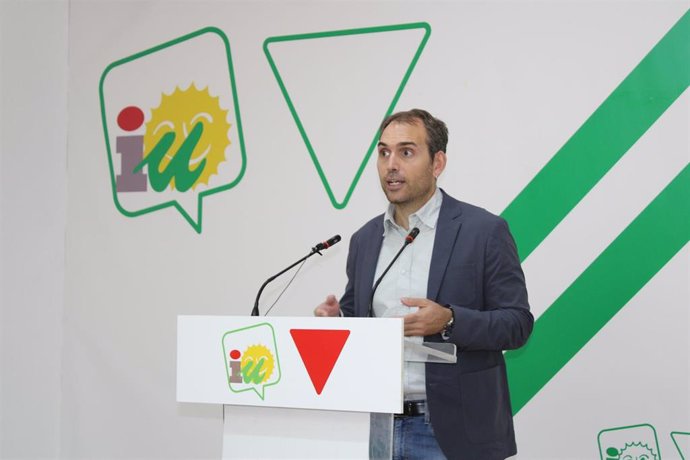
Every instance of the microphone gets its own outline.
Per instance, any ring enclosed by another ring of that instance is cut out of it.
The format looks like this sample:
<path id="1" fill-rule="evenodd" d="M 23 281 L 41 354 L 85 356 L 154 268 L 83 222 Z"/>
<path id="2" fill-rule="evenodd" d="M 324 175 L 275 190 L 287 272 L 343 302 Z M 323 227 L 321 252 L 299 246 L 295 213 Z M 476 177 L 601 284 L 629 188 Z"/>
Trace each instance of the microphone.
<path id="1" fill-rule="evenodd" d="M 318 243 L 315 247 L 311 248 L 314 253 L 318 253 L 321 255 L 319 251 L 327 249 L 334 245 L 338 243 L 341 239 L 340 235 L 336 235 L 324 242 Z"/>
<path id="2" fill-rule="evenodd" d="M 324 242 L 319 243 L 311 249 L 310 253 L 291 265 L 265 281 L 260 288 L 257 295 L 254 306 L 251 312 L 251 316 L 259 316 L 259 303 L 260 297 L 264 289 L 269 283 L 297 265 L 303 262 L 310 257 L 318 253 L 321 257 L 322 255 L 320 251 L 331 247 L 340 241 L 341 239 L 340 235 L 336 235 Z"/>
<path id="3" fill-rule="evenodd" d="M 414 227 L 405 238 L 405 246 L 412 243 L 416 238 L 418 235 L 420 231 L 417 227 Z"/>
<path id="4" fill-rule="evenodd" d="M 368 317 L 373 317 L 373 300 L 375 292 L 382 280 L 406 247 L 413 242 L 418 235 L 420 231 L 417 227 L 414 227 L 408 234 L 405 238 L 404 244 L 403 245 L 382 274 L 374 284 L 370 300 L 368 315 Z"/>

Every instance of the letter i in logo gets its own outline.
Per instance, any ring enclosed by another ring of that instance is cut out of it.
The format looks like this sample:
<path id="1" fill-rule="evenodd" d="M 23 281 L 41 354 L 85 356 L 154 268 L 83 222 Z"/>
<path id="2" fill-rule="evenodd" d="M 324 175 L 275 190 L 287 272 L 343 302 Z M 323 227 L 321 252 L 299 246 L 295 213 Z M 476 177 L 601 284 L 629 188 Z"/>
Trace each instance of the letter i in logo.
<path id="1" fill-rule="evenodd" d="M 230 368 L 229 383 L 242 383 L 243 381 L 241 369 L 241 362 L 239 359 L 241 355 L 240 351 L 234 348 L 230 353 L 231 362 L 229 362 Z"/>
<path id="2" fill-rule="evenodd" d="M 143 160 L 144 146 L 144 134 L 136 134 L 134 135 L 120 135 L 116 137 L 116 150 L 121 156 L 121 172 L 116 178 L 116 188 L 117 192 L 138 192 L 147 190 L 147 175 L 142 171 L 133 172 L 135 168 Z M 117 124 L 124 131 L 129 132 L 133 132 L 137 130 L 143 125 L 144 119 L 143 111 L 138 107 L 132 105 L 121 110 L 117 118 Z"/>

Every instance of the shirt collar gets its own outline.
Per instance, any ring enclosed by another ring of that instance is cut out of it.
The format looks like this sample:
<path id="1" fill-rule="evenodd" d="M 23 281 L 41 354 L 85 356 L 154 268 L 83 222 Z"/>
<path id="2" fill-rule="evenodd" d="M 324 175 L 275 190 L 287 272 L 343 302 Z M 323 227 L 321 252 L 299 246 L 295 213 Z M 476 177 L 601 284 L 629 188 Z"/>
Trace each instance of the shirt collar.
<path id="1" fill-rule="evenodd" d="M 438 186 L 431 198 L 418 210 L 409 216 L 409 224 L 411 228 L 417 226 L 422 230 L 426 229 L 434 229 L 438 220 L 443 196 Z M 384 215 L 384 231 L 383 236 L 386 237 L 391 230 L 395 228 L 402 228 L 394 220 L 395 205 L 390 203 Z"/>

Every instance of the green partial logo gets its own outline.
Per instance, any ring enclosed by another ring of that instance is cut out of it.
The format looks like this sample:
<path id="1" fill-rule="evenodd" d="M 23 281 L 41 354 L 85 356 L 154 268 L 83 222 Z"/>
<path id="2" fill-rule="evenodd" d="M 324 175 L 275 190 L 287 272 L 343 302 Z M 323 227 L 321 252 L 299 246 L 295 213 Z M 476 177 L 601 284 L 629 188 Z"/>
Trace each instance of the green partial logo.
<path id="1" fill-rule="evenodd" d="M 690 460 L 690 432 L 679 432 L 675 431 L 670 434 L 674 445 L 678 451 L 682 460 Z"/>
<path id="2" fill-rule="evenodd" d="M 646 424 L 636 425 L 605 429 L 600 432 L 598 436 L 598 441 L 600 456 L 600 460 L 661 460 L 661 458 L 656 431 L 652 425 Z"/>

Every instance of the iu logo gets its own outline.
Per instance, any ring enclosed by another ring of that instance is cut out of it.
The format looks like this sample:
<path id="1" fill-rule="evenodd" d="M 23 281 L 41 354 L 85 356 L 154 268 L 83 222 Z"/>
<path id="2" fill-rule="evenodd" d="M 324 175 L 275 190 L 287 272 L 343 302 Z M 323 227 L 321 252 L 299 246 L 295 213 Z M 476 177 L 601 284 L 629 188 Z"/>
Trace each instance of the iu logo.
<path id="1" fill-rule="evenodd" d="M 263 401 L 266 387 L 278 384 L 281 374 L 274 329 L 269 323 L 261 323 L 255 325 L 227 332 L 223 335 L 222 342 L 228 384 L 231 391 L 237 393 L 248 391 L 254 391 Z"/>
<path id="2" fill-rule="evenodd" d="M 211 176 L 217 173 L 220 164 L 225 161 L 225 151 L 230 144 L 227 134 L 231 127 L 227 120 L 227 110 L 223 110 L 218 103 L 218 97 L 211 97 L 207 88 L 199 91 L 193 84 L 186 90 L 176 89 L 171 95 L 162 94 L 160 106 L 151 110 L 150 120 L 146 125 L 143 134 L 116 136 L 116 149 L 121 161 L 120 173 L 116 177 L 116 189 L 118 193 L 131 192 L 147 192 L 150 188 L 157 192 L 163 192 L 167 189 L 185 192 L 200 185 L 208 185 Z M 118 114 L 118 126 L 124 131 L 134 131 L 142 127 L 145 113 L 138 107 L 129 105 Z"/>
<path id="3" fill-rule="evenodd" d="M 242 179 L 246 162 L 228 38 L 218 29 L 208 27 L 113 63 L 103 73 L 100 86 L 101 108 L 114 200 L 119 212 L 132 217 L 174 206 L 197 231 L 201 233 L 202 201 L 205 196 L 232 188 Z"/>

